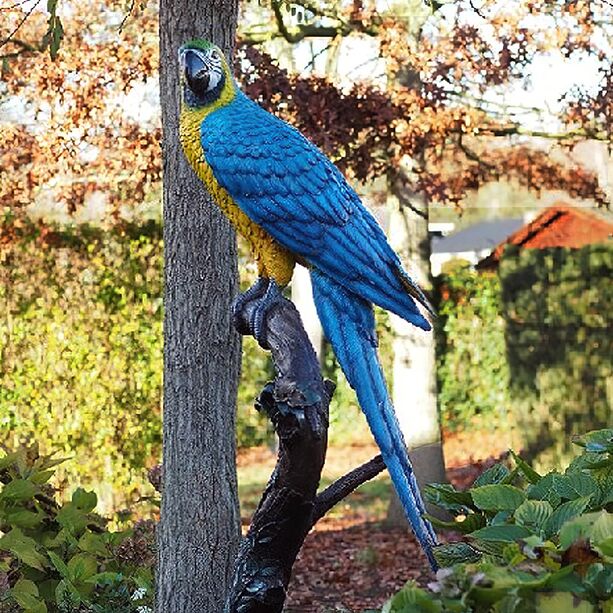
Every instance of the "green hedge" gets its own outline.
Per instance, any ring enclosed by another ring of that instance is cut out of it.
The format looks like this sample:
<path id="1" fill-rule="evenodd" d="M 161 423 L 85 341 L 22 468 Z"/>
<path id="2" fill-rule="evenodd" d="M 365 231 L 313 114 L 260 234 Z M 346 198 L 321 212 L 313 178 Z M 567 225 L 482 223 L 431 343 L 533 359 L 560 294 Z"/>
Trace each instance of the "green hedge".
<path id="1" fill-rule="evenodd" d="M 440 408 L 443 427 L 448 430 L 464 429 L 480 417 L 501 419 L 505 418 L 510 402 L 508 391 L 509 371 L 506 359 L 506 351 L 499 280 L 495 274 L 480 274 L 464 266 L 459 266 L 436 280 L 439 303 L 439 321 L 437 327 L 437 372 Z"/>
<path id="2" fill-rule="evenodd" d="M 71 478 L 58 471 L 70 489 L 77 482 L 98 489 L 103 509 L 119 508 L 137 497 L 145 481 L 145 468 L 160 461 L 161 451 L 162 321 L 162 241 L 160 225 L 129 226 L 109 232 L 85 227 L 59 232 L 27 224 L 17 229 L 6 220 L 0 240 L 0 312 L 0 442 L 12 446 L 35 439 L 41 442 L 44 453 L 53 450 L 76 458 Z M 244 445 L 260 443 L 269 439 L 266 421 L 253 410 L 253 399 L 272 374 L 268 357 L 248 339 L 245 343 L 242 383 L 239 390 L 238 443 Z"/>
<path id="3" fill-rule="evenodd" d="M 506 250 L 501 260 L 499 272 L 502 291 L 502 307 L 506 325 L 506 340 L 511 392 L 517 400 L 517 419 L 523 431 L 525 443 L 531 455 L 544 451 L 553 459 L 568 452 L 567 436 L 611 424 L 613 383 L 611 317 L 613 310 L 613 244 L 599 244 L 576 249 L 559 248 L 522 250 L 512 247 Z"/>
<path id="4" fill-rule="evenodd" d="M 0 430 L 0 442 L 13 447 L 22 442 L 39 441 L 45 454 L 53 450 L 76 459 L 72 476 L 58 472 L 68 490 L 77 484 L 97 488 L 102 510 L 115 509 L 137 498 L 145 482 L 145 468 L 158 462 L 161 456 L 162 310 L 162 238 L 160 225 L 127 226 L 109 231 L 83 226 L 60 231 L 8 218 L 0 222 Z M 268 420 L 254 411 L 253 402 L 267 380 L 274 376 L 269 356 L 249 337 L 243 344 L 242 376 L 238 396 L 237 442 L 242 448 L 274 441 Z M 331 409 L 331 443 L 356 440 L 356 420 L 362 419 L 361 438 L 369 436 L 354 395 L 340 375 L 330 351 L 325 352 L 325 374 L 339 383 Z M 242 268 L 243 290 L 255 280 L 255 270 L 245 256 Z M 385 316 L 377 315 L 385 332 Z M 390 358 L 389 341 L 383 343 Z"/>
<path id="5" fill-rule="evenodd" d="M 40 441 L 44 452 L 55 450 L 63 455 L 75 456 L 75 479 L 85 484 L 97 484 L 105 509 L 125 504 L 139 492 L 144 479 L 143 467 L 158 462 L 161 442 L 160 410 L 162 313 L 161 236 L 158 227 L 153 225 L 140 229 L 127 228 L 111 236 L 85 227 L 81 231 L 59 234 L 27 227 L 1 247 L 3 263 L 0 274 L 0 356 L 0 440 L 14 448 L 19 442 Z"/>
<path id="6" fill-rule="evenodd" d="M 548 464 L 559 462 L 569 452 L 568 436 L 610 424 L 613 387 L 611 316 L 613 309 L 613 286 L 611 282 L 613 263 L 613 245 L 603 244 L 576 249 L 521 250 L 515 247 L 508 248 L 503 255 L 498 273 L 479 273 L 460 266 L 438 279 L 440 324 L 438 331 L 438 372 L 439 396 L 443 425 L 449 429 L 465 428 L 481 416 L 489 424 L 493 418 L 501 423 L 514 425 L 530 457 L 538 455 Z"/>

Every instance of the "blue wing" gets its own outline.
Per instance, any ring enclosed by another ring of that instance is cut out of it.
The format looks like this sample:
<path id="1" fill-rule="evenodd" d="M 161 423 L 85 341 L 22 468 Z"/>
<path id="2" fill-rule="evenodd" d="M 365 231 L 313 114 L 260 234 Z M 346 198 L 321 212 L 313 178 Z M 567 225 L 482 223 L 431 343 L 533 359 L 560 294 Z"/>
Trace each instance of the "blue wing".
<path id="1" fill-rule="evenodd" d="M 270 114 L 239 92 L 234 101 L 207 116 L 201 127 L 201 141 L 205 157 L 215 177 L 249 218 L 262 227 L 278 242 L 355 294 L 386 309 L 427 330 L 431 327 L 415 305 L 414 297 L 429 310 L 428 301 L 403 269 L 398 258 L 389 245 L 383 231 L 338 170 L 321 151 L 285 122 Z"/>

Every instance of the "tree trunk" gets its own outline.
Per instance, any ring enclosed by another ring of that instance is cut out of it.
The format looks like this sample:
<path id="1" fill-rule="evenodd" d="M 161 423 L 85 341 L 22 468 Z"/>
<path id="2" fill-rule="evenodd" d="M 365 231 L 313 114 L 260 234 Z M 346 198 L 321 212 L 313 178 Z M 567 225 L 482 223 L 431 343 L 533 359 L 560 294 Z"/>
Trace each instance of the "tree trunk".
<path id="1" fill-rule="evenodd" d="M 179 87 L 177 57 L 179 45 L 198 35 L 213 40 L 228 53 L 234 43 L 238 4 L 237 0 L 200 1 L 160 0 L 160 85 L 163 129 L 165 278 L 164 416 L 163 485 L 161 520 L 158 530 L 157 610 L 164 613 L 210 613 L 221 611 L 237 550 L 240 532 L 235 461 L 235 414 L 237 381 L 240 367 L 240 342 L 231 321 L 231 303 L 238 290 L 235 236 L 230 225 L 211 201 L 202 184 L 189 167 L 181 149 L 178 136 Z"/>
<path id="2" fill-rule="evenodd" d="M 394 330 L 393 401 L 420 487 L 429 482 L 442 482 L 446 481 L 437 402 L 435 347 L 434 332 L 425 332 L 396 316 L 391 315 Z M 390 243 L 398 254 L 411 277 L 427 292 L 431 289 L 430 262 L 430 243 L 428 233 L 428 206 L 424 197 L 409 190 L 404 181 L 400 170 L 388 183 L 388 201 L 390 213 Z M 388 522 L 397 525 L 405 524 L 406 520 L 398 499 L 393 497 L 388 512 Z M 429 512 L 438 512 L 428 507 Z"/>
<path id="3" fill-rule="evenodd" d="M 301 266 L 297 266 L 294 271 L 291 286 L 291 296 L 292 300 L 299 312 L 306 332 L 320 362 L 322 362 L 323 350 L 323 330 L 316 309 L 313 298 L 311 281 L 309 271 L 305 268 Z"/>

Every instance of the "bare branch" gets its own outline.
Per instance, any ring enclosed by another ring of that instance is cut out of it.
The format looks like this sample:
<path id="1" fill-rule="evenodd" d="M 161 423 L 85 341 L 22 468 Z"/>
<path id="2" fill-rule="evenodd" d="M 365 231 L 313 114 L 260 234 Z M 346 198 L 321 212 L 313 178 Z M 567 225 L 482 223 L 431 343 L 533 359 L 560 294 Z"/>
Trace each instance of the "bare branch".
<path id="1" fill-rule="evenodd" d="M 14 36 L 32 14 L 35 8 L 39 5 L 41 0 L 36 0 L 17 25 L 9 34 L 6 39 L 0 42 L 0 48 L 1 48 L 11 41 Z"/>
<path id="2" fill-rule="evenodd" d="M 361 485 L 373 478 L 386 468 L 381 455 L 378 455 L 337 480 L 319 494 L 316 499 L 312 519 L 312 526 L 318 521 L 333 507 Z"/>

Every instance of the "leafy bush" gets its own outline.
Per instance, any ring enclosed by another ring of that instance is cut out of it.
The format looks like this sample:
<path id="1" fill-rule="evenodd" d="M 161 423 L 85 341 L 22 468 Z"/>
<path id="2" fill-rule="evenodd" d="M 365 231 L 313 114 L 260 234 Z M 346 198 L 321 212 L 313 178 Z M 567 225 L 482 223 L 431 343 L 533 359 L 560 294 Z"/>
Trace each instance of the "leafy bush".
<path id="1" fill-rule="evenodd" d="M 465 428 L 477 417 L 484 417 L 490 420 L 505 417 L 511 401 L 508 391 L 509 371 L 506 358 L 505 330 L 501 304 L 500 283 L 496 275 L 478 273 L 466 267 L 457 267 L 437 279 L 439 299 L 439 324 L 436 328 L 437 336 L 437 373 L 439 393 L 439 403 L 443 426 L 450 430 Z"/>
<path id="2" fill-rule="evenodd" d="M 512 612 L 612 611 L 613 603 L 613 429 L 592 432 L 574 441 L 584 449 L 563 474 L 555 471 L 542 476 L 514 453 L 512 470 L 500 462 L 483 473 L 467 491 L 458 491 L 449 484 L 434 484 L 426 488 L 426 498 L 452 514 L 456 520 L 444 522 L 432 517 L 431 521 L 441 528 L 465 535 L 463 541 L 438 546 L 435 554 L 442 567 L 428 592 L 409 583 L 385 605 L 383 613 L 444 612 Z"/>
<path id="3" fill-rule="evenodd" d="M 71 476 L 60 467 L 57 477 L 71 490 L 76 482 L 98 488 L 104 510 L 127 504 L 138 495 L 144 484 L 144 466 L 156 463 L 161 449 L 162 287 L 161 235 L 158 227 L 125 228 L 110 234 L 84 227 L 61 233 L 28 225 L 0 248 L 0 310 L 3 314 L 0 323 L 0 441 L 11 447 L 32 440 L 39 441 L 44 454 L 53 451 L 77 457 Z"/>
<path id="4" fill-rule="evenodd" d="M 524 445 L 531 457 L 541 453 L 541 462 L 551 465 L 559 463 L 569 452 L 568 435 L 609 426 L 611 413 L 613 373 L 611 358 L 613 351 L 613 338 L 610 333 L 613 302 L 613 287 L 610 280 L 613 273 L 613 244 L 596 244 L 577 249 L 558 248 L 521 250 L 514 246 L 507 248 L 501 260 L 499 269 L 509 371 L 510 392 L 514 398 L 514 416 L 524 436 Z"/>
<path id="5" fill-rule="evenodd" d="M 610 422 L 613 374 L 610 357 L 613 350 L 613 339 L 609 332 L 613 298 L 610 280 L 613 269 L 613 247 L 607 243 L 580 248 L 521 249 L 509 246 L 501 259 L 498 274 L 476 272 L 464 267 L 454 267 L 438 279 L 440 325 L 437 329 L 437 369 L 442 423 L 448 430 L 467 428 L 480 418 L 490 426 L 494 419 L 509 427 L 514 426 L 528 457 L 539 459 L 539 464 L 552 466 L 563 462 L 570 452 L 569 435 L 607 426 Z"/>
<path id="6" fill-rule="evenodd" d="M 97 489 L 103 510 L 125 507 L 138 497 L 145 484 L 144 467 L 157 463 L 161 454 L 162 332 L 163 318 L 162 289 L 162 238 L 160 225 L 126 226 L 109 231 L 83 226 L 60 229 L 0 218 L 0 419 L 0 442 L 13 446 L 25 441 L 38 440 L 44 453 L 54 451 L 77 458 L 70 475 L 60 467 L 56 476 L 68 490 L 79 484 Z M 273 434 L 267 419 L 253 410 L 254 401 L 266 382 L 274 376 L 269 354 L 260 349 L 252 338 L 244 338 L 242 374 L 238 392 L 237 441 L 240 448 L 271 442 Z M 344 441 L 350 431 L 355 437 L 355 418 L 361 419 L 353 393 L 345 383 L 330 353 L 326 359 L 326 374 L 340 383 L 332 412 L 331 441 Z M 245 248 L 240 248 L 243 290 L 255 280 L 257 270 L 248 262 Z"/>
<path id="7" fill-rule="evenodd" d="M 54 490 L 48 483 L 57 465 L 63 461 L 39 454 L 37 446 L 6 453 L 0 462 L 0 612 L 22 611 L 29 613 L 77 613 L 145 613 L 151 610 L 153 595 L 154 531 L 153 522 L 140 522 L 133 529 L 113 532 L 107 529 L 106 521 L 94 512 L 97 502 L 96 494 L 79 488 L 73 493 L 70 501 L 62 504 L 55 499 Z"/>
<path id="8" fill-rule="evenodd" d="M 69 491 L 79 484 L 97 489 L 101 508 L 106 511 L 130 505 L 146 486 L 144 467 L 156 464 L 161 456 L 162 330 L 162 238 L 160 225 L 126 226 L 109 231 L 83 226 L 59 230 L 22 221 L 0 220 L 0 426 L 0 442 L 13 447 L 23 442 L 38 440 L 44 453 L 53 451 L 76 457 L 70 474 L 59 467 L 55 478 Z M 271 437 L 266 420 L 253 409 L 253 401 L 272 372 L 268 356 L 251 339 L 245 339 L 242 376 L 238 400 L 237 440 L 240 447 L 263 443 Z"/>

